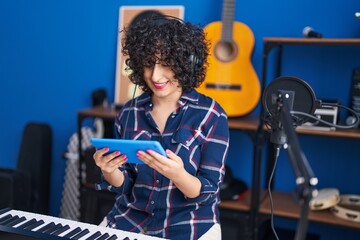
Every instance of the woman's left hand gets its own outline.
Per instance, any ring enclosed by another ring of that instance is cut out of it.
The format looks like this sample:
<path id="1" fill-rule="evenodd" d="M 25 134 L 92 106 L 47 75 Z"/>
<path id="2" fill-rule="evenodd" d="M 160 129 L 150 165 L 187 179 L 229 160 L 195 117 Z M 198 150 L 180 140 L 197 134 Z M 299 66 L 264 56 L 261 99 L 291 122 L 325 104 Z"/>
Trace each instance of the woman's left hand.
<path id="1" fill-rule="evenodd" d="M 166 150 L 167 158 L 162 155 L 152 150 L 147 150 L 146 152 L 144 151 L 138 151 L 137 154 L 138 158 L 141 160 L 150 167 L 166 177 L 174 181 L 178 179 L 184 172 L 185 171 L 183 162 L 181 158 L 171 151 L 170 150 Z"/>
<path id="2" fill-rule="evenodd" d="M 201 188 L 201 183 L 199 179 L 195 176 L 190 175 L 185 169 L 182 159 L 170 150 L 166 150 L 167 157 L 163 156 L 160 154 L 152 150 L 147 150 L 146 152 L 142 151 L 138 151 L 137 154 L 138 158 L 146 164 L 164 176 L 171 180 L 184 195 L 189 198 L 194 198 L 199 196 Z"/>

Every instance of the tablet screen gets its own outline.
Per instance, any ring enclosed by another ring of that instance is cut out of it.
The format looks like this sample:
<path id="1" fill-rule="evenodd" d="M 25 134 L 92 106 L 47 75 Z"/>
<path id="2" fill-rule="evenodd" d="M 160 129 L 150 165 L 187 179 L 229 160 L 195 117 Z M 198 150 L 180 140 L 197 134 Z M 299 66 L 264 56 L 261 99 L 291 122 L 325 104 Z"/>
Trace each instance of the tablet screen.
<path id="1" fill-rule="evenodd" d="M 96 138 L 91 138 L 90 141 L 96 149 L 100 149 L 106 147 L 107 147 L 111 150 L 108 152 L 120 151 L 121 154 L 127 155 L 128 159 L 127 163 L 138 163 L 143 164 L 143 162 L 138 159 L 136 155 L 137 151 L 141 150 L 145 151 L 150 149 L 155 151 L 164 156 L 166 156 L 165 151 L 161 145 L 158 141 L 150 140 L 138 140 L 118 139 Z"/>

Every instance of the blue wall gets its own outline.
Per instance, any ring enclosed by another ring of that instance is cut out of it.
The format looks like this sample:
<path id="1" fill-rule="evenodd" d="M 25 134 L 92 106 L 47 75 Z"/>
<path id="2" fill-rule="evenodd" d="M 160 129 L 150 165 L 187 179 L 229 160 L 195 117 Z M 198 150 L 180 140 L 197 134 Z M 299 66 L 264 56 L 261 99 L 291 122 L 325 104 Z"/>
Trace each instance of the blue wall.
<path id="1" fill-rule="evenodd" d="M 185 5 L 185 20 L 205 25 L 221 19 L 222 1 L 208 0 L 164 1 L 92 0 L 3 0 L 0 3 L 0 79 L 1 83 L 0 106 L 1 113 L 0 124 L 1 167 L 15 167 L 21 135 L 24 125 L 29 121 L 40 121 L 50 123 L 54 132 L 52 172 L 51 176 L 51 201 L 50 214 L 57 215 L 59 210 L 65 164 L 60 154 L 66 149 L 69 137 L 76 131 L 76 112 L 91 105 L 90 93 L 100 86 L 108 91 L 109 99 L 113 100 L 117 40 L 118 8 L 122 5 Z M 325 1 L 303 0 L 286 1 L 282 0 L 253 0 L 251 1 L 237 1 L 235 12 L 236 20 L 248 24 L 255 34 L 256 42 L 252 59 L 256 72 L 261 78 L 262 56 L 262 38 L 271 36 L 278 37 L 302 37 L 302 29 L 309 24 L 329 38 L 360 38 L 360 19 L 354 18 L 354 13 L 360 10 L 360 2 L 353 0 L 344 1 L 334 0 Z M 360 50 L 355 47 L 290 47 L 285 49 L 283 74 L 298 76 L 310 83 L 318 97 L 339 98 L 343 104 L 348 104 L 352 70 L 360 66 Z M 342 192 L 360 194 L 360 187 L 356 169 L 360 169 L 358 142 L 341 139 L 330 139 L 319 137 L 301 136 L 300 140 L 306 154 L 320 180 L 319 187 L 338 187 Z M 250 184 L 251 173 L 252 147 L 251 142 L 246 135 L 238 131 L 232 131 L 231 136 L 232 143 L 228 162 L 236 176 L 243 179 Z M 279 190 L 292 190 L 294 177 L 284 153 L 279 160 L 275 187 Z"/>

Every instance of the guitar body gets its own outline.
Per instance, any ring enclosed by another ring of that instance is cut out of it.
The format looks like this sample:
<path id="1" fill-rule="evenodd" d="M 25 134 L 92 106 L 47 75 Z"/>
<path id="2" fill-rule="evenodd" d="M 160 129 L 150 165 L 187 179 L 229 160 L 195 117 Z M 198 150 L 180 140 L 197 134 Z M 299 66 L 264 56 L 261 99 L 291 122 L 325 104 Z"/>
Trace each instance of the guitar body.
<path id="1" fill-rule="evenodd" d="M 198 91 L 216 100 L 224 109 L 229 117 L 242 116 L 247 114 L 255 108 L 259 100 L 261 91 L 260 82 L 251 62 L 251 57 L 254 45 L 254 36 L 251 30 L 247 25 L 240 22 L 233 22 L 232 26 L 233 28 L 232 41 L 223 41 L 221 37 L 223 23 L 219 21 L 211 23 L 204 28 L 207 38 L 211 43 L 210 54 L 208 58 L 209 64 L 205 80 L 198 89 Z"/>

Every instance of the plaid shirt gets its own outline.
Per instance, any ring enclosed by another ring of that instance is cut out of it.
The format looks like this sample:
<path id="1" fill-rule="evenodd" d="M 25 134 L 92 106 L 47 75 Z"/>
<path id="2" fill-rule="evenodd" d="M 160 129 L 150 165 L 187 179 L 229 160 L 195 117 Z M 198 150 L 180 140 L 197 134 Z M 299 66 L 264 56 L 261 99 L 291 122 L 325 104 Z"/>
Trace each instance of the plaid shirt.
<path id="1" fill-rule="evenodd" d="M 215 101 L 193 90 L 182 95 L 178 102 L 179 108 L 168 117 L 164 132 L 160 133 L 150 113 L 152 109 L 151 96 L 145 93 L 126 104 L 116 118 L 115 123 L 117 137 L 129 139 L 148 140 L 158 140 L 165 149 L 169 149 L 177 154 L 183 160 L 186 171 L 195 176 L 201 181 L 201 194 L 195 198 L 187 198 L 170 180 L 144 164 L 126 164 L 121 168 L 126 179 L 121 187 L 110 186 L 104 179 L 95 187 L 99 190 L 106 189 L 117 193 L 114 206 L 107 216 L 109 226 L 127 231 L 143 233 L 153 236 L 175 239 L 197 239 L 211 228 L 214 223 L 219 223 L 219 188 L 225 173 L 225 162 L 229 145 L 229 131 L 226 113 Z"/>

